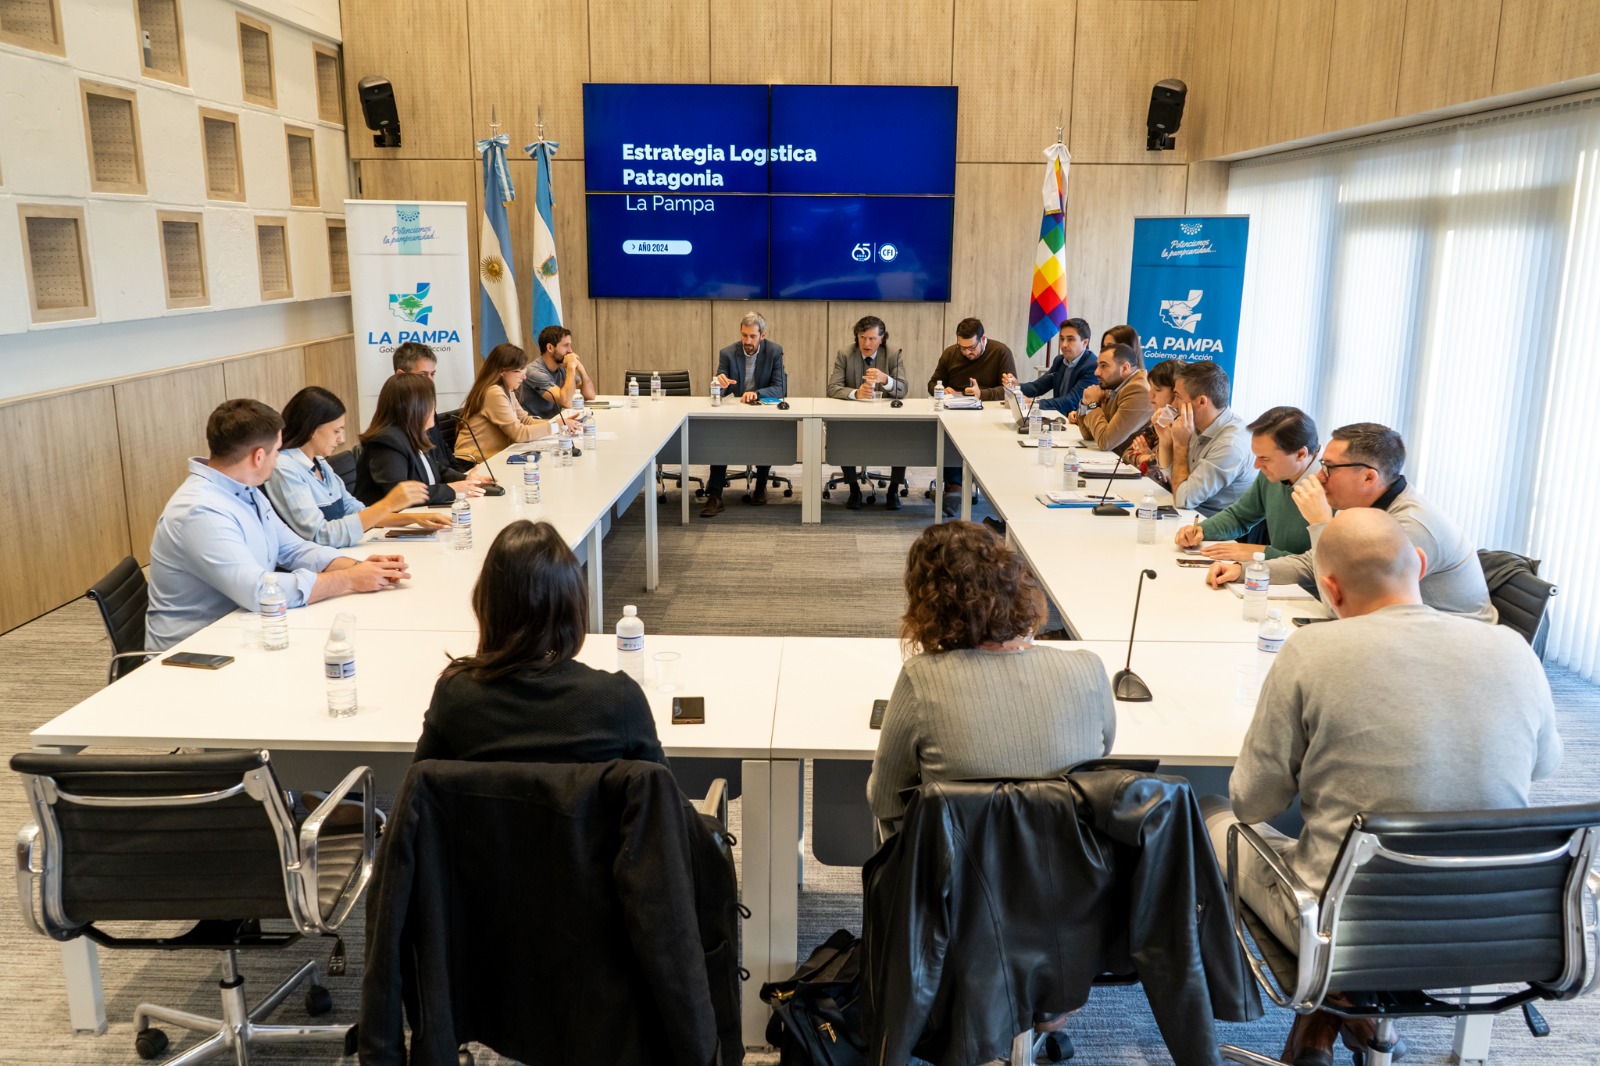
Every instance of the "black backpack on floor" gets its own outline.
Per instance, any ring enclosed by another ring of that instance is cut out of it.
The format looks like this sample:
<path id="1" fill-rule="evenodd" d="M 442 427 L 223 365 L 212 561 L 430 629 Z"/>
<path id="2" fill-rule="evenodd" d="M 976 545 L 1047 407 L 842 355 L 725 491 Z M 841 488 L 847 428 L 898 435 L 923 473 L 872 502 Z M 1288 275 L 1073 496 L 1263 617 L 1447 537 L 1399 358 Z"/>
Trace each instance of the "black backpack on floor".
<path id="1" fill-rule="evenodd" d="M 763 984 L 759 997 L 774 1009 L 766 1031 L 767 1041 L 780 1050 L 780 1066 L 866 1066 L 866 1046 L 860 1021 L 858 977 L 861 941 L 847 930 L 839 930 L 817 948 L 789 980 Z"/>

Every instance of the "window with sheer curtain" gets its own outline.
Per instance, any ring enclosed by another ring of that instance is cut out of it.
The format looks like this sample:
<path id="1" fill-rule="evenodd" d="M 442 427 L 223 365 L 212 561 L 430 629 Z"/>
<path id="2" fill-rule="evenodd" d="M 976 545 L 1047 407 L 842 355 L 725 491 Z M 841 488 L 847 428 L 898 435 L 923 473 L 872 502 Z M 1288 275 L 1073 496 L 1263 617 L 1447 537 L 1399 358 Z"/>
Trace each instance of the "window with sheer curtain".
<path id="1" fill-rule="evenodd" d="M 1408 449 L 1407 476 L 1425 496 L 1448 511 L 1480 547 L 1511 549 L 1543 560 L 1540 575 L 1558 585 L 1546 658 L 1600 681 L 1600 467 L 1589 439 L 1600 386 L 1600 97 L 1590 97 L 1235 164 L 1230 171 L 1228 211 L 1251 215 L 1251 234 L 1236 364 L 1235 405 L 1247 419 L 1275 404 L 1294 404 L 1312 413 L 1323 432 L 1356 421 L 1382 422 L 1403 432 Z"/>

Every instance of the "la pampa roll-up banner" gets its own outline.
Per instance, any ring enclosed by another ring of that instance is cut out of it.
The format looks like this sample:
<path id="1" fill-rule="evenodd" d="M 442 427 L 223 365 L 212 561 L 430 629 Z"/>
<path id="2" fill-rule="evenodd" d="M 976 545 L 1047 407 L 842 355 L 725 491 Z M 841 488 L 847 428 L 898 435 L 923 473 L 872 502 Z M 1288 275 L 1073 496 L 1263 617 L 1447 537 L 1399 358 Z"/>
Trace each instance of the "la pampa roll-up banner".
<path id="1" fill-rule="evenodd" d="M 472 384 L 475 370 L 471 312 L 476 278 L 470 259 L 467 203 L 450 202 L 408 203 L 372 200 L 345 200 L 346 225 L 361 427 L 368 425 L 381 387 L 392 373 L 394 349 L 409 341 L 425 344 L 436 354 L 437 410 L 458 408 Z"/>
<path id="2" fill-rule="evenodd" d="M 1141 336 L 1146 366 L 1172 357 L 1186 362 L 1215 361 L 1233 378 L 1249 228 L 1249 216 L 1170 216 L 1135 218 L 1128 322 Z"/>

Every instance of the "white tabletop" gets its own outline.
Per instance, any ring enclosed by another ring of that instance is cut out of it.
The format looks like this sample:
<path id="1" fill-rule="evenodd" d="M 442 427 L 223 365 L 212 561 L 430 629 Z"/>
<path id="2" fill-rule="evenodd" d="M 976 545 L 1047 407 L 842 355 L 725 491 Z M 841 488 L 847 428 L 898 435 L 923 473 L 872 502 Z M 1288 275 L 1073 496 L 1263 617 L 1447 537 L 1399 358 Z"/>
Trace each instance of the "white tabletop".
<path id="1" fill-rule="evenodd" d="M 825 398 L 817 398 L 810 401 L 812 415 L 830 420 L 849 420 L 854 419 L 932 421 L 939 416 L 933 409 L 931 396 L 903 398 L 901 407 L 894 408 L 890 399 L 865 401 Z"/>
<path id="2" fill-rule="evenodd" d="M 172 650 L 230 654 L 237 661 L 216 671 L 167 667 L 154 660 L 31 733 L 34 746 L 256 747 L 359 752 L 413 751 L 436 680 L 450 656 L 474 651 L 476 636 L 464 632 L 390 631 L 356 635 L 359 709 L 356 716 L 338 720 L 327 716 L 321 640 L 294 633 L 289 648 L 279 651 L 224 646 L 215 629 L 198 633 Z M 678 652 L 679 691 L 662 693 L 648 667 L 645 687 L 663 746 L 670 756 L 765 758 L 770 744 L 772 714 L 780 670 L 782 638 L 682 637 L 650 635 L 646 661 L 656 654 Z M 590 636 L 577 658 L 596 669 L 616 670 L 615 642 L 607 636 Z M 707 721 L 702 725 L 672 725 L 672 697 L 704 697 Z"/>
<path id="3" fill-rule="evenodd" d="M 1117 737 L 1111 754 L 1124 757 L 1152 757 L 1174 765 L 1232 765 L 1253 715 L 1261 681 L 1275 659 L 1246 644 L 1141 642 L 1135 646 L 1132 667 L 1153 691 L 1151 703 L 1117 703 Z M 773 758 L 871 759 L 880 733 L 869 726 L 873 699 L 889 699 L 902 662 L 899 641 L 892 639 L 789 638 L 784 639 L 782 679 L 778 688 L 772 743 Z M 1035 647 L 1048 653 L 1087 648 L 1103 660 L 1108 678 L 1123 667 L 1127 644 L 1107 642 L 1041 642 Z"/>

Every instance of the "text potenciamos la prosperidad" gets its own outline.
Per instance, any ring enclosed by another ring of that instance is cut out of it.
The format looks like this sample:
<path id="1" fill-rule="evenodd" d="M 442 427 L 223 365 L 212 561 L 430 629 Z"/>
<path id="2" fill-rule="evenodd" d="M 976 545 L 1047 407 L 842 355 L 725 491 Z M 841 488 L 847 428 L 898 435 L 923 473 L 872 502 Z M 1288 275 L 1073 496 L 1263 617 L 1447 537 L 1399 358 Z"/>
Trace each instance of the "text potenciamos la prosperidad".
<path id="1" fill-rule="evenodd" d="M 816 150 L 793 145 L 777 145 L 759 148 L 741 147 L 731 144 L 724 148 L 709 144 L 690 147 L 676 144 L 665 146 L 624 143 L 621 150 L 624 163 L 653 162 L 669 162 L 688 163 L 701 168 L 697 171 L 683 170 L 667 171 L 627 166 L 622 170 L 622 185 L 643 189 L 675 191 L 687 188 L 720 188 L 725 186 L 724 174 L 708 167 L 708 163 L 742 163 L 761 167 L 770 162 L 815 163 L 818 159 Z"/>

